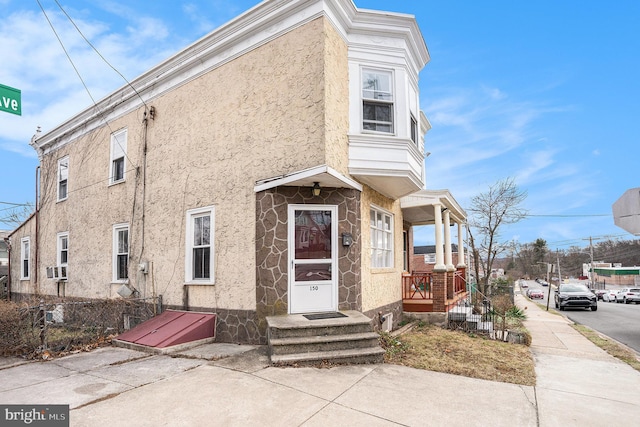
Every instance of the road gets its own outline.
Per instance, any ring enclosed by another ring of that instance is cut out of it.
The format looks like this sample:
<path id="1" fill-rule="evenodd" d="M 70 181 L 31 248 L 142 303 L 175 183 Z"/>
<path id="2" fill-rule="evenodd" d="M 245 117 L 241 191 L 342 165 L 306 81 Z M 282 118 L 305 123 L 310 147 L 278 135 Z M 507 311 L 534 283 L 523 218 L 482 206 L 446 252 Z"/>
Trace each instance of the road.
<path id="1" fill-rule="evenodd" d="M 585 325 L 619 342 L 624 344 L 640 353 L 640 328 L 636 327 L 640 324 L 640 304 L 620 304 L 598 301 L 598 310 L 595 312 L 583 309 L 566 309 L 562 313 L 574 322 Z M 545 300 L 535 300 L 546 307 L 546 297 L 550 291 L 552 296 L 549 306 L 549 310 L 555 310 L 553 295 L 553 288 L 543 287 L 532 280 L 526 282 L 531 288 L 542 289 L 545 295 Z M 522 289 L 523 294 L 527 289 Z"/>

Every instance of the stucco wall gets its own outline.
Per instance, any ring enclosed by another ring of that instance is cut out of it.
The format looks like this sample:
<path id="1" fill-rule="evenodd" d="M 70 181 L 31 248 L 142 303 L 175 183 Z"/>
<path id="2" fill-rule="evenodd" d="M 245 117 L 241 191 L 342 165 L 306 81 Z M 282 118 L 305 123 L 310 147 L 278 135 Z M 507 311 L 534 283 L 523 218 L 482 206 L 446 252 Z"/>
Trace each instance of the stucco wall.
<path id="1" fill-rule="evenodd" d="M 69 232 L 69 259 L 67 296 L 113 297 L 120 284 L 111 284 L 113 224 L 130 224 L 130 282 L 145 296 L 162 294 L 167 305 L 255 310 L 255 196 L 253 187 L 258 180 L 323 164 L 345 169 L 337 160 L 347 148 L 335 148 L 346 142 L 344 118 L 327 120 L 324 81 L 332 82 L 332 115 L 346 108 L 338 105 L 346 74 L 346 49 L 323 18 L 319 18 L 280 37 L 148 103 L 156 109 L 154 119 L 148 121 L 146 163 L 143 154 L 144 139 L 143 108 L 128 114 L 46 156 L 42 163 L 44 200 L 41 213 L 41 277 L 47 265 L 55 265 L 57 232 Z M 215 285 L 189 286 L 187 302 L 184 293 L 185 215 L 188 209 L 215 206 Z M 122 128 L 128 130 L 126 182 L 108 186 L 110 134 Z M 55 203 L 57 158 L 70 155 L 69 196 L 66 201 Z M 345 62 L 335 74 L 328 71 L 323 60 L 328 51 L 345 59 L 332 59 L 333 63 Z M 329 127 L 332 133 L 333 154 L 329 160 L 325 151 L 325 135 Z M 137 272 L 136 265 L 143 260 L 150 261 L 150 272 L 146 276 Z M 55 282 L 44 279 L 42 285 L 46 292 L 55 293 Z"/>
<path id="2" fill-rule="evenodd" d="M 402 299 L 401 278 L 403 267 L 403 231 L 402 214 L 399 200 L 394 201 L 376 192 L 369 187 L 365 186 L 362 193 L 361 215 L 362 221 L 362 234 L 367 237 L 363 238 L 362 255 L 362 310 L 365 312 L 396 303 Z M 393 215 L 394 236 L 394 268 L 371 268 L 370 211 L 372 204 L 389 212 Z"/>

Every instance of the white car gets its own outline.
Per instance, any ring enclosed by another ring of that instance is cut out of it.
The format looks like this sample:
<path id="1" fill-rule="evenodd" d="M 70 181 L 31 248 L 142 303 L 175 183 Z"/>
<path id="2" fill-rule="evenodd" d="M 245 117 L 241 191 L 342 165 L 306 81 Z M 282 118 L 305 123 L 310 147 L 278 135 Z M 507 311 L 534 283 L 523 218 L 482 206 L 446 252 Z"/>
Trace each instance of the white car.
<path id="1" fill-rule="evenodd" d="M 623 303 L 628 304 L 632 302 L 636 303 L 636 304 L 640 302 L 640 288 L 624 288 L 616 295 L 616 303 Z"/>
<path id="2" fill-rule="evenodd" d="M 616 297 L 618 292 L 613 290 L 607 290 L 602 296 L 602 300 L 608 302 L 616 302 Z"/>

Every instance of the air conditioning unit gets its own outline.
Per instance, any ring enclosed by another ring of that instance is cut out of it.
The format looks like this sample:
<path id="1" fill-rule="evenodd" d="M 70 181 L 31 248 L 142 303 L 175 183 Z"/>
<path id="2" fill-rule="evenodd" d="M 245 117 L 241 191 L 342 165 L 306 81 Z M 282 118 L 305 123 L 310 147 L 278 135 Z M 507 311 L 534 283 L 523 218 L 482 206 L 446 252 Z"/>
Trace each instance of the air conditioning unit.
<path id="1" fill-rule="evenodd" d="M 67 280 L 67 266 L 57 266 L 55 269 L 55 274 L 54 272 L 55 277 L 59 279 L 60 280 Z"/>
<path id="2" fill-rule="evenodd" d="M 47 278 L 52 279 L 54 278 L 54 273 L 55 267 L 49 266 L 50 267 L 46 267 L 46 274 Z"/>

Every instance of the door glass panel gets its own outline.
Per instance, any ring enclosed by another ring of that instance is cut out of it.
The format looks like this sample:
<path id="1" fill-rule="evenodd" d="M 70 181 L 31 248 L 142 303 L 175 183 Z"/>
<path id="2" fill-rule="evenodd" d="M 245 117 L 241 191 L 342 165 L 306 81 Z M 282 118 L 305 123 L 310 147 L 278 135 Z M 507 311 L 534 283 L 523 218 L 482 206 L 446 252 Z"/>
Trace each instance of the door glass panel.
<path id="1" fill-rule="evenodd" d="M 323 263 L 321 264 L 297 264 L 295 267 L 295 281 L 318 281 L 331 280 L 331 263 Z"/>
<path id="2" fill-rule="evenodd" d="M 311 210 L 295 211 L 295 259 L 331 259 L 331 211 Z"/>

